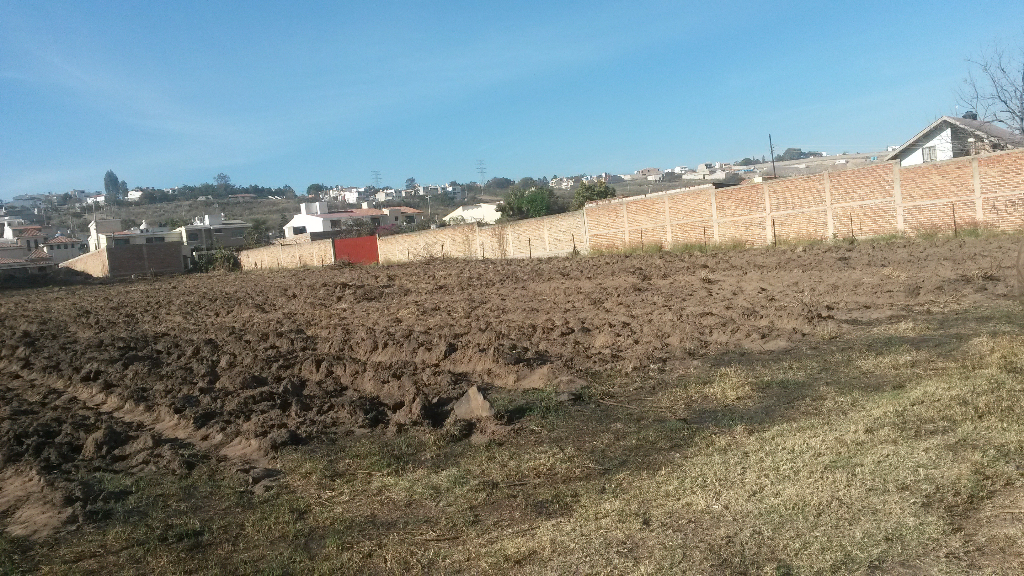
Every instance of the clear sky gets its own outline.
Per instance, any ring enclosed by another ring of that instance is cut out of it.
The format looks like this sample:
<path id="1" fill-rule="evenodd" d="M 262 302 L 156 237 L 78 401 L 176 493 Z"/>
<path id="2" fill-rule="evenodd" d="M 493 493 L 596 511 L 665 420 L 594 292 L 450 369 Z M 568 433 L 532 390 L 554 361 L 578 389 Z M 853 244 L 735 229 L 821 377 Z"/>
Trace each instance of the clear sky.
<path id="1" fill-rule="evenodd" d="M 77 0 L 0 0 L 0 197 L 74 189 L 102 190 L 103 174 L 110 168 L 131 187 L 199 184 L 224 171 L 238 185 L 291 186 L 301 192 L 311 183 L 367 185 L 377 169 L 384 185 L 401 186 L 410 175 L 422 183 L 478 180 L 477 161 L 484 160 L 487 178 L 631 172 L 644 167 L 668 167 L 768 155 L 767 136 L 771 132 L 778 152 L 789 146 L 832 153 L 877 151 L 903 142 L 940 115 L 957 113 L 954 90 L 967 71 L 965 58 L 998 41 L 1010 44 L 1024 39 L 1024 2 L 1014 0 L 805 2 L 565 1 L 386 1 L 382 2 Z"/>

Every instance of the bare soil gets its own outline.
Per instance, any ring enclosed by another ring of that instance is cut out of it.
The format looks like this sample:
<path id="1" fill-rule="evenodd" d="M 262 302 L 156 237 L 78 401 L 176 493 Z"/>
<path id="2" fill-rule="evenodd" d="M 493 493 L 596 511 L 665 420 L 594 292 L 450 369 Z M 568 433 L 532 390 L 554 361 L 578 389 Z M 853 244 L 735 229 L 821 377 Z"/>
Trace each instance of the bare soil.
<path id="1" fill-rule="evenodd" d="M 514 261 L 441 260 L 390 267 L 337 267 L 254 273 L 218 273 L 96 285 L 0 291 L 0 518 L 9 534 L 39 538 L 98 522 L 127 494 L 104 487 L 109 475 L 187 475 L 200 464 L 214 462 L 259 474 L 276 466 L 280 448 L 355 435 L 402 435 L 407 429 L 444 427 L 457 401 L 475 386 L 488 398 L 527 388 L 553 389 L 560 401 L 570 403 L 607 378 L 680 373 L 711 362 L 723 365 L 739 357 L 752 362 L 849 336 L 871 326 L 1015 297 L 1017 237 L 819 244 L 775 249 Z M 519 415 L 506 411 L 490 422 L 466 423 L 457 435 L 481 439 L 518 434 Z"/>

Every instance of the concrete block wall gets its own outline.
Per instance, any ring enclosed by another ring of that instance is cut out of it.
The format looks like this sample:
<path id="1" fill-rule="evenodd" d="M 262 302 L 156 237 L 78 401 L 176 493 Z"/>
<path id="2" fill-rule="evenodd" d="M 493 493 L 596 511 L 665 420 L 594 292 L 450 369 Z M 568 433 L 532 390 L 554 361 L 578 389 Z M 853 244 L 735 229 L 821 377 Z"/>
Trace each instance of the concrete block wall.
<path id="1" fill-rule="evenodd" d="M 94 277 L 106 277 L 110 274 L 105 250 L 100 250 L 87 253 L 62 263 L 58 266 L 68 268 L 82 272 Z"/>
<path id="2" fill-rule="evenodd" d="M 395 263 L 434 257 L 501 258 L 544 257 L 596 250 L 615 250 L 655 243 L 667 248 L 675 244 L 739 241 L 749 245 L 766 245 L 776 240 L 823 239 L 835 237 L 864 237 L 897 232 L 914 233 L 938 228 L 953 229 L 954 213 L 958 227 L 978 223 L 1003 229 L 1024 228 L 1024 149 L 907 167 L 893 162 L 802 177 L 716 189 L 709 186 L 596 202 L 579 211 L 493 226 L 470 224 L 378 238 L 378 247 L 381 263 Z M 328 263 L 333 260 L 329 252 L 311 248 L 318 241 L 295 246 L 272 247 L 242 252 L 243 268 L 276 267 Z"/>
<path id="3" fill-rule="evenodd" d="M 239 260 L 243 270 L 260 269 L 293 268 L 305 266 L 323 266 L 333 264 L 334 260 L 333 241 L 329 239 L 313 241 L 302 241 L 283 244 L 278 244 L 239 252 Z"/>
<path id="4" fill-rule="evenodd" d="M 183 246 L 182 242 L 168 242 L 152 244 L 133 244 L 125 246 L 107 246 L 106 251 L 109 275 L 116 278 L 137 275 L 182 273 L 184 271 Z"/>
<path id="5" fill-rule="evenodd" d="M 507 224 L 491 226 L 478 226 L 476 231 L 478 250 L 475 256 L 485 258 L 521 258 L 559 256 L 571 254 L 574 249 L 582 253 L 586 251 L 586 230 L 583 211 L 567 213 L 512 222 Z"/>
<path id="6" fill-rule="evenodd" d="M 183 245 L 180 241 L 154 244 L 134 244 L 123 246 L 108 246 L 102 250 L 94 251 L 64 262 L 60 266 L 80 271 L 95 277 L 124 277 L 137 275 L 183 273 L 184 263 L 182 253 Z"/>
<path id="7" fill-rule="evenodd" d="M 444 257 L 471 258 L 477 257 L 478 251 L 476 247 L 476 224 L 466 224 L 384 237 L 378 239 L 378 250 L 381 263 L 394 263 Z"/>

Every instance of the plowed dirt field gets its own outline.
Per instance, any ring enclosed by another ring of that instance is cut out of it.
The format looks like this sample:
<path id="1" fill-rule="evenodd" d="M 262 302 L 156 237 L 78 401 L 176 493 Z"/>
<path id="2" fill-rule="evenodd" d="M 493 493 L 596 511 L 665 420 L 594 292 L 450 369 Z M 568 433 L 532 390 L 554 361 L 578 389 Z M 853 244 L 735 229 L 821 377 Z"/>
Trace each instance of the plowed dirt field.
<path id="1" fill-rule="evenodd" d="M 351 434 L 402 434 L 417 427 L 441 427 L 455 404 L 474 385 L 487 397 L 504 389 L 553 388 L 569 403 L 600 378 L 684 372 L 709 359 L 740 355 L 750 361 L 849 336 L 869 327 L 986 302 L 1011 300 L 1015 296 L 1017 236 L 990 238 L 820 244 L 794 248 L 519 261 L 438 261 L 389 267 L 334 267 L 273 272 L 195 275 L 102 284 L 4 291 L 0 295 L 0 513 L 8 533 L 43 537 L 60 528 L 102 519 L 105 508 L 121 496 L 90 479 L 102 474 L 187 473 L 209 460 L 236 467 L 273 468 L 280 448 Z M 516 422 L 499 416 L 492 424 L 477 424 L 477 436 L 516 435 Z"/>

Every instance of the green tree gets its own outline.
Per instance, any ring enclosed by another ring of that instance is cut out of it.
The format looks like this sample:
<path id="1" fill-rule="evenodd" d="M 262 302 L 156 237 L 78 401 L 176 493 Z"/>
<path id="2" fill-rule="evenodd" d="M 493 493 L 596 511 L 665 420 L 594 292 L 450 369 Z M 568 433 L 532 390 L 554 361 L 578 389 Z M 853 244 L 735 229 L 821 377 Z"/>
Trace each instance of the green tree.
<path id="1" fill-rule="evenodd" d="M 262 246 L 269 244 L 269 226 L 266 218 L 253 217 L 250 221 L 250 228 L 246 231 L 244 239 L 246 247 L 251 248 Z"/>
<path id="2" fill-rule="evenodd" d="M 405 182 L 405 189 L 413 189 L 417 186 L 417 182 L 415 178 L 413 177 L 409 177 Z"/>
<path id="3" fill-rule="evenodd" d="M 505 202 L 498 208 L 505 220 L 514 220 L 537 217 L 564 212 L 567 208 L 566 204 L 562 198 L 558 197 L 550 187 L 536 187 L 528 190 L 514 189 L 507 195 Z"/>
<path id="4" fill-rule="evenodd" d="M 531 177 L 525 177 L 516 182 L 516 187 L 522 190 L 529 190 L 536 187 L 544 185 L 542 183 Z"/>
<path id="5" fill-rule="evenodd" d="M 508 178 L 500 177 L 496 177 L 491 179 L 485 183 L 484 188 L 491 189 L 500 190 L 504 190 L 510 188 L 514 186 L 515 182 Z"/>
<path id="6" fill-rule="evenodd" d="M 615 197 L 617 192 L 614 187 L 610 186 L 602 180 L 582 182 L 577 188 L 571 206 L 571 210 L 578 210 L 583 208 L 587 202 Z"/>
<path id="7" fill-rule="evenodd" d="M 216 189 L 219 196 L 225 196 L 231 187 L 231 179 L 227 174 L 223 173 L 218 173 L 215 177 Z"/>
<path id="8" fill-rule="evenodd" d="M 312 184 L 307 187 L 307 195 L 314 198 L 319 199 L 322 192 L 328 189 L 326 185 L 318 183 Z"/>
<path id="9" fill-rule="evenodd" d="M 112 170 L 108 170 L 104 177 L 104 191 L 108 201 L 115 200 L 119 192 L 119 180 L 116 174 Z"/>

